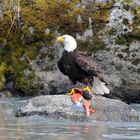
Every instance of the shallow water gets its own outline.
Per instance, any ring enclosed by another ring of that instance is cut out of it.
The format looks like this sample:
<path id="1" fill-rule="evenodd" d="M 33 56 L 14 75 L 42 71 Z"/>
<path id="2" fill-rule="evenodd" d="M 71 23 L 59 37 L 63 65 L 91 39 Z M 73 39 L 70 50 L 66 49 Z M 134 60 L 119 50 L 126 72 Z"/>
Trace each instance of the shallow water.
<path id="1" fill-rule="evenodd" d="M 14 117 L 14 111 L 23 104 L 26 100 L 27 99 L 19 98 L 13 98 L 9 99 L 0 99 L 0 140 L 73 140 L 125 140 L 140 140 L 140 121 L 136 122 L 129 123 L 127 122 L 122 123 L 102 122 L 76 122 L 72 121 L 60 120 L 49 119 L 44 117 L 38 116 L 34 116 L 19 118 Z M 138 104 L 134 104 L 132 105 L 138 112 L 140 117 L 140 105 Z"/>

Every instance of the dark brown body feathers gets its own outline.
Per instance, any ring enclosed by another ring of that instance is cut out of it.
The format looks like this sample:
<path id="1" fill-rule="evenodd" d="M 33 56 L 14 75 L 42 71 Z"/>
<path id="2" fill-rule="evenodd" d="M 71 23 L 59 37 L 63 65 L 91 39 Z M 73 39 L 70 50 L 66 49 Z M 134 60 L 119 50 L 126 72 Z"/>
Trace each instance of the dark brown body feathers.
<path id="1" fill-rule="evenodd" d="M 87 85 L 92 86 L 93 82 L 93 76 L 96 76 L 103 81 L 103 79 L 97 65 L 93 59 L 89 57 L 84 53 L 77 50 L 75 50 L 72 52 L 68 52 L 64 50 L 62 56 L 58 61 L 58 63 L 57 61 L 58 67 L 63 74 L 68 76 L 73 85 L 75 85 L 77 81 Z"/>

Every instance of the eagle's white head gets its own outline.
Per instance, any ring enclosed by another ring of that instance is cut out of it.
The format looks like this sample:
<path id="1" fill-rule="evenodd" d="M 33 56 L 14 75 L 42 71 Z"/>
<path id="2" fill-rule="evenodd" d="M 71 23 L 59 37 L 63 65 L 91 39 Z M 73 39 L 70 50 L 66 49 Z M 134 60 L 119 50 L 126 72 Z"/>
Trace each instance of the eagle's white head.
<path id="1" fill-rule="evenodd" d="M 68 35 L 65 35 L 57 37 L 57 41 L 56 39 L 57 42 L 62 42 L 64 45 L 64 50 L 66 50 L 68 52 L 74 51 L 77 47 L 77 42 L 76 41 L 72 36 Z"/>

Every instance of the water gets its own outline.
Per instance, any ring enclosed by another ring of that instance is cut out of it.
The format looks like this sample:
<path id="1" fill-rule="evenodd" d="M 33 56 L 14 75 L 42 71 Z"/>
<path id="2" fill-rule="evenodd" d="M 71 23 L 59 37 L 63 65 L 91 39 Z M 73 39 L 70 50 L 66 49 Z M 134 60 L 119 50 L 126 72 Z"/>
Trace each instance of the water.
<path id="1" fill-rule="evenodd" d="M 14 117 L 14 111 L 26 101 L 26 99 L 12 98 L 10 99 L 1 99 L 0 102 L 0 140 L 73 140 L 125 140 L 140 140 L 140 121 L 136 122 L 127 123 L 127 122 L 122 123 L 102 122 L 78 122 L 62 120 L 56 120 L 43 117 L 39 116 L 34 116 L 19 118 Z M 138 111 L 140 117 L 140 105 L 136 104 L 131 105 Z"/>

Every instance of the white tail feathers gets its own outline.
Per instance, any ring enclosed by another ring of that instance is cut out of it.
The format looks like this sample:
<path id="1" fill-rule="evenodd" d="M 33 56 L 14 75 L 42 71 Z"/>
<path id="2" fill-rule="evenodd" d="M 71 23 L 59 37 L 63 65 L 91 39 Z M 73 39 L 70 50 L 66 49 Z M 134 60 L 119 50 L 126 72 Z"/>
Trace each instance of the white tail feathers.
<path id="1" fill-rule="evenodd" d="M 92 89 L 93 87 L 93 92 L 96 94 L 101 94 L 101 95 L 105 94 L 109 94 L 110 91 L 107 87 L 104 82 L 101 81 L 98 77 L 94 76 L 93 78 L 94 78 L 93 86 Z"/>

